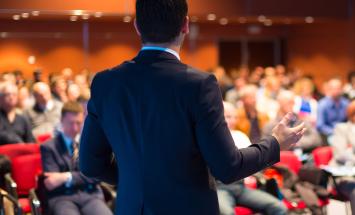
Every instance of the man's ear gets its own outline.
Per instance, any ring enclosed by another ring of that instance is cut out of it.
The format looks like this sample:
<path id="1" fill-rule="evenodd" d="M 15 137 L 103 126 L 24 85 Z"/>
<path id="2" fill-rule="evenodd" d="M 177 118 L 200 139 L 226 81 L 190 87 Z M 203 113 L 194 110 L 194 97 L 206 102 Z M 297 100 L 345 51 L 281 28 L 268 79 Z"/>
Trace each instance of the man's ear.
<path id="1" fill-rule="evenodd" d="M 181 33 L 186 34 L 188 34 L 190 30 L 189 27 L 189 18 L 187 15 L 184 20 L 184 23 L 181 30 Z"/>
<path id="2" fill-rule="evenodd" d="M 138 28 L 136 19 L 134 19 L 134 25 L 136 32 L 140 37 L 141 35 L 139 28 Z"/>

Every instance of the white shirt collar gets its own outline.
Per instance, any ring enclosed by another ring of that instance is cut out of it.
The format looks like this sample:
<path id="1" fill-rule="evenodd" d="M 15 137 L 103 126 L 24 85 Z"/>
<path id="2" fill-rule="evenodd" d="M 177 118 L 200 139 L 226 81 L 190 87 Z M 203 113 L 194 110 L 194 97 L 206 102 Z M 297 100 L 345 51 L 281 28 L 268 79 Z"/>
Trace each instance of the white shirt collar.
<path id="1" fill-rule="evenodd" d="M 142 50 L 141 48 L 142 51 L 147 50 L 155 50 L 167 52 L 174 55 L 179 61 L 180 59 L 180 58 L 179 54 L 175 51 L 171 49 L 163 47 L 155 46 L 143 46 Z"/>

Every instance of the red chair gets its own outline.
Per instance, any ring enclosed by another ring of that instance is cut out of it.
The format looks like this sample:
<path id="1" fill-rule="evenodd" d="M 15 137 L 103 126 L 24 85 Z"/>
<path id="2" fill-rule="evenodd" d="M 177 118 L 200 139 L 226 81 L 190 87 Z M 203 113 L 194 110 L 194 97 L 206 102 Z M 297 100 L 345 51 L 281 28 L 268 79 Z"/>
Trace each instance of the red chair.
<path id="1" fill-rule="evenodd" d="M 9 144 L 0 146 L 0 154 L 2 154 L 8 156 L 10 159 L 11 160 L 16 157 L 18 156 L 32 154 L 40 153 L 40 145 L 38 144 L 33 144 L 19 143 L 17 144 Z"/>
<path id="2" fill-rule="evenodd" d="M 326 147 L 320 147 L 313 150 L 312 153 L 315 165 L 318 167 L 320 167 L 322 165 L 328 165 L 333 156 L 333 154 L 332 147 L 328 146 L 324 146 Z"/>
<path id="3" fill-rule="evenodd" d="M 298 158 L 292 151 L 282 151 L 280 154 L 280 162 L 275 165 L 280 166 L 285 166 L 295 173 L 295 174 L 299 174 L 298 173 L 302 165 L 301 161 Z"/>
<path id="4" fill-rule="evenodd" d="M 37 139 L 37 143 L 41 144 L 52 138 L 52 134 L 41 134 L 43 135 L 38 135 L 36 139 Z"/>
<path id="5" fill-rule="evenodd" d="M 8 183 L 13 185 L 10 191 L 13 197 L 17 197 L 22 209 L 23 213 L 31 213 L 31 202 L 29 201 L 29 197 L 34 195 L 34 190 L 33 190 L 36 186 L 37 182 L 36 181 L 37 176 L 42 172 L 41 153 L 36 153 L 34 154 L 30 154 L 26 155 L 18 156 L 12 159 L 12 174 L 11 172 L 12 177 L 7 176 Z"/>
<path id="6" fill-rule="evenodd" d="M 235 207 L 235 214 L 238 215 L 250 215 L 254 214 L 253 211 L 247 208 L 243 207 Z"/>

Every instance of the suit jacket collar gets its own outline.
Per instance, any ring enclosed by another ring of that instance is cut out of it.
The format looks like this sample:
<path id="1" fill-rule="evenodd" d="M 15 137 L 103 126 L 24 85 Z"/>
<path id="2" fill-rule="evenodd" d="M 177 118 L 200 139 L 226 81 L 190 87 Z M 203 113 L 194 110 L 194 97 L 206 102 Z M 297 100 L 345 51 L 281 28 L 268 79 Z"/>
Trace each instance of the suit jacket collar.
<path id="1" fill-rule="evenodd" d="M 71 157 L 68 150 L 66 146 L 62 135 L 60 134 L 59 133 L 56 137 L 55 141 L 55 145 L 58 152 L 61 158 L 67 166 L 70 171 L 72 168 L 72 162 Z"/>
<path id="2" fill-rule="evenodd" d="M 168 52 L 157 50 L 141 50 L 138 54 L 138 55 L 132 60 L 138 63 L 152 63 L 162 61 L 170 61 L 178 63 L 181 63 L 174 55 Z"/>

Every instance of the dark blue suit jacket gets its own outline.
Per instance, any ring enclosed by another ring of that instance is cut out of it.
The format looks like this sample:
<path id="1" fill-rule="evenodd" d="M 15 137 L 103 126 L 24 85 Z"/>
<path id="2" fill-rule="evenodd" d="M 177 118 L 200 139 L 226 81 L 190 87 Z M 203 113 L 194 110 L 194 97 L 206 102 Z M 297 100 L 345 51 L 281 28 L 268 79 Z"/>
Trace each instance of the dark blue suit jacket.
<path id="1" fill-rule="evenodd" d="M 243 178 L 279 161 L 279 145 L 275 138 L 270 137 L 248 148 L 240 150 L 236 148 L 224 118 L 222 99 L 216 79 L 213 75 L 198 71 L 180 62 L 172 54 L 160 51 L 141 51 L 136 58 L 117 67 L 97 74 L 92 83 L 92 96 L 88 104 L 88 115 L 85 122 L 80 149 L 80 168 L 85 175 L 113 183 L 118 183 L 118 194 L 116 214 L 123 215 L 175 215 L 188 214 L 218 215 L 219 211 L 213 176 L 224 183 L 229 183 Z M 116 155 L 118 167 L 111 165 L 111 150 Z"/>
<path id="2" fill-rule="evenodd" d="M 90 192 L 95 190 L 97 194 L 101 194 L 101 189 L 97 186 L 97 181 L 86 177 L 80 172 L 77 163 L 72 162 L 72 158 L 67 149 L 64 142 L 62 135 L 57 135 L 55 138 L 40 146 L 41 152 L 43 171 L 46 172 L 71 172 L 72 176 L 72 186 L 66 187 L 64 184 L 60 186 L 52 191 L 48 192 L 47 197 L 52 198 L 65 195 L 69 197 L 71 195 L 76 193 L 79 189 Z"/>

